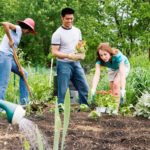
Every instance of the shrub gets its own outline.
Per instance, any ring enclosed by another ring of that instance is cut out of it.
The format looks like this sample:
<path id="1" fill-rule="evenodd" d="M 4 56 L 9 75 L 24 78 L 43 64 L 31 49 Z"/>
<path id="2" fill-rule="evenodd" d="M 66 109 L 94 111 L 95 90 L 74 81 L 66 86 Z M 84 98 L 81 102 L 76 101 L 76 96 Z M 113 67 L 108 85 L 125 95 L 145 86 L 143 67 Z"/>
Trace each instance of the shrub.
<path id="1" fill-rule="evenodd" d="M 138 100 L 138 102 L 135 106 L 135 111 L 134 115 L 139 116 L 140 116 L 150 119 L 150 92 L 149 94 L 146 90 L 146 92 L 142 93 L 142 95 Z"/>
<path id="2" fill-rule="evenodd" d="M 141 96 L 143 91 L 147 91 L 150 92 L 150 81 L 149 76 L 150 78 L 150 72 L 144 68 L 136 67 L 138 68 L 136 68 L 132 70 L 131 71 L 129 76 L 127 80 L 127 95 L 126 93 L 127 97 L 127 101 L 128 103 L 132 103 L 134 106 L 137 102 L 138 98 L 139 97 Z"/>

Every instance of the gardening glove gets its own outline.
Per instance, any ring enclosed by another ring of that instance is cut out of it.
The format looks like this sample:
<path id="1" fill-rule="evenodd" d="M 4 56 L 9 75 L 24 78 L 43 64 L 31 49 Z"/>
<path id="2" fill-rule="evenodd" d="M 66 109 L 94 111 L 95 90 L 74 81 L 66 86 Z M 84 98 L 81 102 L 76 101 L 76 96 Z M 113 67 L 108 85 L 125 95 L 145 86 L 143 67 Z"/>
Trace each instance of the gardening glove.
<path id="1" fill-rule="evenodd" d="M 94 101 L 95 91 L 94 89 L 91 89 L 91 100 Z"/>
<path id="2" fill-rule="evenodd" d="M 122 89 L 120 92 L 120 105 L 124 104 L 125 102 L 125 98 L 126 90 Z"/>

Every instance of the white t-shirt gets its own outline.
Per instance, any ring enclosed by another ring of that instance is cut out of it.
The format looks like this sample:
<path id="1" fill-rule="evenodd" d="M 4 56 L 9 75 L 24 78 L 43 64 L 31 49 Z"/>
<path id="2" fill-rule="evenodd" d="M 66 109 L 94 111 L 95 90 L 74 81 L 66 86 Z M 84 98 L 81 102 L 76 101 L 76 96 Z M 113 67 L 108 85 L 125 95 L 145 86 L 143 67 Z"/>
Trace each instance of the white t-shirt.
<path id="1" fill-rule="evenodd" d="M 14 47 L 17 48 L 19 44 L 21 39 L 22 33 L 21 27 L 18 25 L 16 25 L 16 31 L 10 30 L 10 34 L 14 42 Z M 0 44 L 0 51 L 2 51 L 8 54 L 13 54 L 13 52 L 11 51 L 13 51 L 10 47 L 8 43 L 9 40 L 6 34 L 5 34 Z"/>
<path id="2" fill-rule="evenodd" d="M 82 41 L 82 37 L 80 29 L 76 28 L 77 27 L 72 26 L 72 28 L 68 29 L 66 29 L 61 26 L 62 27 L 60 27 L 53 33 L 51 43 L 53 45 L 60 45 L 60 47 L 59 51 L 67 54 L 72 53 L 76 52 L 75 51 L 76 46 L 81 39 Z M 59 59 L 57 60 L 64 61 L 71 61 L 66 58 L 64 59 Z"/>

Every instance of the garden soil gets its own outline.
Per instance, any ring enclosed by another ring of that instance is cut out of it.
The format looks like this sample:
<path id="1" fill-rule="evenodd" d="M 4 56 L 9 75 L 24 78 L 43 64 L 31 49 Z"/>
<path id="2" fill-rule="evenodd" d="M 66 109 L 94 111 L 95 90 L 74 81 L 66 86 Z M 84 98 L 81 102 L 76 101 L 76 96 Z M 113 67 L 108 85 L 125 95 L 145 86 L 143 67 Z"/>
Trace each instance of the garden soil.
<path id="1" fill-rule="evenodd" d="M 116 116 L 112 116 L 104 114 L 100 118 L 96 120 L 92 120 L 87 117 L 89 113 L 85 112 L 72 112 L 69 125 L 68 134 L 66 138 L 64 150 L 150 150 L 150 120 L 142 118 L 132 117 L 125 117 L 120 115 Z M 17 126 L 12 126 L 8 132 L 8 124 L 5 116 L 0 116 L 0 150 L 23 150 L 22 137 L 23 136 L 19 131 Z M 47 136 L 48 142 L 52 148 L 54 136 L 54 113 L 50 112 L 47 107 L 42 115 L 37 115 L 33 114 L 27 117 L 29 119 L 38 125 L 38 127 L 43 131 L 41 132 Z M 61 114 L 61 118 L 63 119 L 63 114 Z"/>

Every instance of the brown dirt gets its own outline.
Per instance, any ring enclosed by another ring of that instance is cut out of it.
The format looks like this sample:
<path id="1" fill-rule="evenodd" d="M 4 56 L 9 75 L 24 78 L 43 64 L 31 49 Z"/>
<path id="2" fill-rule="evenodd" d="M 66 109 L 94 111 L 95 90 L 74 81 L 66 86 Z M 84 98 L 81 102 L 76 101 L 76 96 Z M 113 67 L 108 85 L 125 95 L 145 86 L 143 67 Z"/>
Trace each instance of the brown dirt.
<path id="1" fill-rule="evenodd" d="M 89 113 L 81 112 L 72 112 L 71 115 L 69 127 L 64 150 L 150 150 L 150 120 L 145 119 L 141 118 L 132 117 L 114 116 L 104 115 L 97 120 L 92 120 L 87 117 Z M 18 130 L 18 126 L 12 126 L 12 128 L 7 135 L 5 134 L 8 126 L 7 122 L 6 117 L 0 117 L 0 150 L 22 150 L 22 143 L 21 139 L 22 135 Z M 50 111 L 45 111 L 41 117 L 33 115 L 26 117 L 36 123 L 42 131 L 47 137 L 50 144 L 52 148 L 53 143 L 54 131 L 54 113 L 48 112 Z"/>

